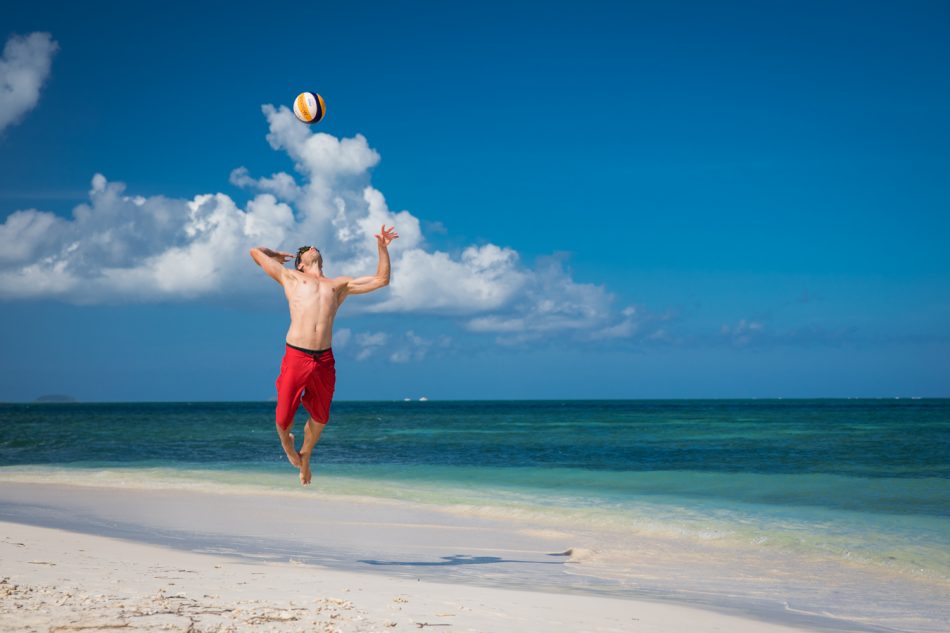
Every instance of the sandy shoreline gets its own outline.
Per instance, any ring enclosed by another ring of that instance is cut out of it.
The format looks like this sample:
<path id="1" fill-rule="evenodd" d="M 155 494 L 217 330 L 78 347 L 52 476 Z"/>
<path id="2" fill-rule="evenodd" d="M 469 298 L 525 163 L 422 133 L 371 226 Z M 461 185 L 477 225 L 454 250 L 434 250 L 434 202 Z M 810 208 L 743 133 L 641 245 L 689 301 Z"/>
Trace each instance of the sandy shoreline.
<path id="1" fill-rule="evenodd" d="M 227 556 L 202 554 L 102 537 L 6 522 L 0 524 L 0 631 L 143 630 L 220 631 L 380 631 L 432 629 L 455 631 L 728 631 L 792 632 L 798 629 L 680 606 L 618 599 L 487 588 L 342 571 L 291 563 L 253 563 Z"/>
<path id="2" fill-rule="evenodd" d="M 572 572 L 569 556 L 558 555 L 572 545 L 567 535 L 513 527 L 503 522 L 472 517 L 461 517 L 406 503 L 278 494 L 268 495 L 209 494 L 177 490 L 138 490 L 3 482 L 0 493 L 0 629 L 12 631 L 129 630 L 228 631 L 383 631 L 433 628 L 450 631 L 664 631 L 688 633 L 706 631 L 768 632 L 857 628 L 853 624 L 811 621 L 791 613 L 772 618 L 676 603 L 563 592 L 556 575 Z"/>

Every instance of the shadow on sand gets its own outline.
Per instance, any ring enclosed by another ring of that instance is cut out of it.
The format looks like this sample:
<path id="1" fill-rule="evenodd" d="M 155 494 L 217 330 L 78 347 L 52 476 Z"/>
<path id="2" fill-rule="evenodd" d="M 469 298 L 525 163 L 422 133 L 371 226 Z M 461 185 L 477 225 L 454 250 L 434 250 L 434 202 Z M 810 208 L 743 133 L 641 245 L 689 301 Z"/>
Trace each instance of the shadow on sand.
<path id="1" fill-rule="evenodd" d="M 563 564 L 563 561 L 538 561 L 507 559 L 493 556 L 479 556 L 454 555 L 441 557 L 441 561 L 392 561 L 370 560 L 363 559 L 357 562 L 373 565 L 384 566 L 384 565 L 401 566 L 443 566 L 500 563 L 523 563 L 546 564 Z"/>

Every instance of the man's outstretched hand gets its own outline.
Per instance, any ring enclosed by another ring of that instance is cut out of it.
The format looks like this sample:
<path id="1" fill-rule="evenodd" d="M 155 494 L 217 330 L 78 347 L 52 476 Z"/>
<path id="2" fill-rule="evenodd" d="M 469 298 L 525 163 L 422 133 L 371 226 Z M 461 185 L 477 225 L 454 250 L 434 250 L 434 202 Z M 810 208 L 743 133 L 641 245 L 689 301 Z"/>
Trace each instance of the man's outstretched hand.
<path id="1" fill-rule="evenodd" d="M 395 239 L 399 237 L 392 226 L 387 230 L 384 224 L 381 226 L 381 234 L 374 235 L 378 241 L 379 246 L 385 248 Z"/>

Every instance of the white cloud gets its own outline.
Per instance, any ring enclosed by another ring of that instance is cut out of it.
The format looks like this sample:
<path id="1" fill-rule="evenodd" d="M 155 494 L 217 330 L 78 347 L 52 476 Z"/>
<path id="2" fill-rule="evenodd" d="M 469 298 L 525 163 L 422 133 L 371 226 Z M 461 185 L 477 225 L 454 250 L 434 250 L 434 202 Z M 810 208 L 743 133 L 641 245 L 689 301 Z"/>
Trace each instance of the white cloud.
<path id="1" fill-rule="evenodd" d="M 0 132 L 20 120 L 22 116 L 35 107 L 39 99 L 40 91 L 50 72 L 52 57 L 58 48 L 58 44 L 54 41 L 49 33 L 36 32 L 24 37 L 15 35 L 6 42 L 0 62 Z"/>
<path id="2" fill-rule="evenodd" d="M 376 333 L 362 332 L 357 334 L 355 338 L 357 344 L 360 348 L 356 354 L 356 360 L 361 361 L 367 359 L 386 344 L 388 340 L 388 335 L 384 332 L 374 332 Z"/>
<path id="3" fill-rule="evenodd" d="M 764 324 L 760 322 L 744 319 L 740 319 L 736 325 L 723 324 L 720 329 L 720 334 L 737 347 L 744 347 L 748 345 L 764 332 Z"/>
<path id="4" fill-rule="evenodd" d="M 526 319 L 522 317 L 507 317 L 496 315 L 473 318 L 468 323 L 468 329 L 474 332 L 492 332 L 501 333 L 522 332 L 527 329 Z"/>
<path id="5" fill-rule="evenodd" d="M 640 329 L 636 307 L 630 306 L 621 311 L 622 318 L 619 321 L 607 326 L 591 331 L 589 338 L 592 340 L 597 340 L 623 338 L 629 338 L 636 334 Z"/>
<path id="6" fill-rule="evenodd" d="M 468 330 L 475 332 L 488 332 L 500 334 L 495 341 L 508 345 L 517 345 L 541 338 L 552 332 L 572 333 L 578 338 L 589 340 L 630 336 L 636 331 L 634 308 L 627 308 L 618 315 L 613 307 L 614 296 L 601 285 L 575 283 L 564 265 L 565 256 L 560 255 L 542 259 L 535 269 L 522 271 L 523 278 L 518 297 L 507 310 L 500 313 L 474 317 L 465 324 Z"/>
<path id="7" fill-rule="evenodd" d="M 867 343 L 875 339 L 874 335 L 862 334 L 855 326 L 846 326 L 823 323 L 811 323 L 787 327 L 776 324 L 743 318 L 733 325 L 723 324 L 717 333 L 709 333 L 704 337 L 705 341 L 717 344 L 726 344 L 736 348 L 757 348 L 793 345 L 799 347 L 804 347 L 820 345 L 837 346 Z"/>
<path id="8" fill-rule="evenodd" d="M 479 247 L 469 247 L 455 260 L 447 253 L 439 251 L 430 252 L 417 248 L 401 253 L 393 270 L 393 282 L 384 300 L 370 309 L 377 312 L 422 312 L 452 314 L 464 314 L 501 308 L 523 289 L 530 274 L 518 266 L 518 256 L 515 251 L 490 244 Z"/>
<path id="9" fill-rule="evenodd" d="M 631 336 L 637 328 L 634 312 L 617 312 L 612 295 L 603 286 L 575 282 L 564 264 L 565 256 L 552 256 L 528 267 L 513 248 L 490 243 L 468 246 L 455 254 L 428 247 L 419 220 L 406 210 L 394 211 L 371 181 L 371 172 L 381 158 L 362 135 L 341 139 L 302 126 L 287 108 L 264 107 L 271 145 L 294 159 L 297 175 L 280 172 L 256 179 L 242 166 L 231 171 L 230 182 L 253 193 L 242 209 L 225 193 L 204 193 L 188 199 L 128 195 L 123 184 L 95 174 L 87 202 L 76 207 L 69 219 L 33 209 L 15 212 L 0 225 L 0 298 L 53 298 L 76 303 L 179 300 L 219 296 L 248 296 L 277 291 L 248 256 L 248 248 L 259 245 L 290 251 L 301 244 L 316 244 L 322 251 L 326 274 L 360 276 L 374 273 L 378 259 L 375 235 L 382 225 L 396 226 L 400 236 L 391 246 L 392 282 L 384 291 L 352 299 L 346 304 L 349 312 L 433 314 L 461 318 L 468 331 L 496 335 L 501 342 L 514 343 L 562 332 L 590 340 Z M 442 344 L 411 333 L 396 342 L 389 357 L 397 363 L 419 358 Z M 360 360 L 369 357 L 386 342 L 363 333 L 352 337 Z M 338 334 L 337 345 L 347 345 L 347 338 Z"/>
<path id="10" fill-rule="evenodd" d="M 342 349 L 347 347 L 352 335 L 352 330 L 348 328 L 342 328 L 334 330 L 333 334 L 333 340 L 332 344 L 335 349 Z"/>
<path id="11" fill-rule="evenodd" d="M 59 231 L 64 221 L 50 213 L 33 210 L 16 211 L 8 217 L 4 224 L 0 226 L 0 260 L 16 262 L 31 259 L 44 238 Z"/>
<path id="12" fill-rule="evenodd" d="M 282 172 L 275 173 L 269 178 L 253 179 L 248 175 L 248 171 L 244 166 L 232 170 L 229 181 L 236 186 L 243 188 L 255 188 L 272 193 L 278 197 L 290 202 L 298 200 L 302 193 L 292 175 Z"/>
<path id="13" fill-rule="evenodd" d="M 448 348 L 451 344 L 451 337 L 444 335 L 429 339 L 417 334 L 412 330 L 407 330 L 395 350 L 389 355 L 389 360 L 394 363 L 406 363 L 412 361 L 419 361 L 425 358 L 431 350 L 439 348 Z"/>
<path id="14" fill-rule="evenodd" d="M 101 174 L 94 175 L 88 203 L 75 207 L 71 221 L 34 210 L 13 213 L 0 227 L 0 245 L 6 260 L 0 268 L 0 295 L 9 298 L 54 297 L 78 303 L 95 303 L 104 301 L 181 299 L 217 294 L 230 294 L 250 281 L 247 252 L 251 244 L 284 242 L 294 224 L 292 210 L 269 194 L 261 194 L 251 200 L 243 211 L 225 194 L 203 194 L 186 201 L 155 196 L 149 198 L 126 196 L 124 184 L 108 182 Z"/>

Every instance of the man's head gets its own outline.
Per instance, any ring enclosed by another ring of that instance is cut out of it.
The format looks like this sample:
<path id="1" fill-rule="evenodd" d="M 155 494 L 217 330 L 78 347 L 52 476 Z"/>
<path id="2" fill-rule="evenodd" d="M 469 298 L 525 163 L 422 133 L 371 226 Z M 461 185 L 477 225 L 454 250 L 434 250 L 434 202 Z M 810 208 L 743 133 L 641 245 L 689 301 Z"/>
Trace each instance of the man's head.
<path id="1" fill-rule="evenodd" d="M 323 263 L 322 256 L 319 250 L 312 246 L 302 246 L 297 251 L 295 262 L 295 268 L 299 271 L 303 272 L 307 268 L 311 268 L 315 266 L 322 271 L 322 265 Z"/>

